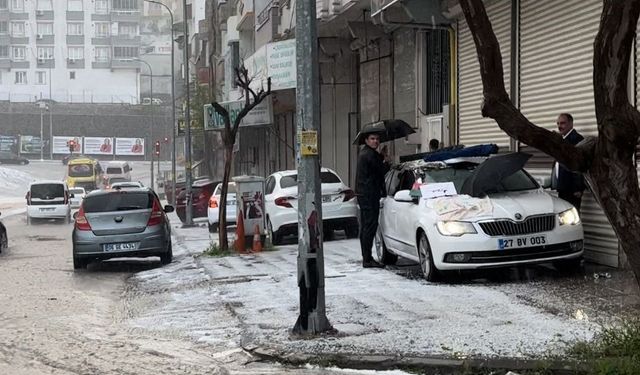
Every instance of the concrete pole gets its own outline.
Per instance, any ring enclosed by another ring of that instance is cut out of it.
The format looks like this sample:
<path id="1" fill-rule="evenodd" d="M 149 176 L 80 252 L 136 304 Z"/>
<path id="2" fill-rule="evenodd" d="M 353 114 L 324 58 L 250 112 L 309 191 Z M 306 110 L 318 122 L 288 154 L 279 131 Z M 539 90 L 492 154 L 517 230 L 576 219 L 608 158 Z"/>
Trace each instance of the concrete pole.
<path id="1" fill-rule="evenodd" d="M 53 128 L 52 117 L 53 106 L 52 91 L 52 69 L 50 64 L 49 69 L 49 105 L 49 138 L 50 156 L 50 160 L 53 160 L 53 133 L 52 126 Z"/>
<path id="2" fill-rule="evenodd" d="M 184 69 L 186 108 L 184 117 L 186 130 L 185 139 L 185 156 L 186 160 L 185 165 L 185 184 L 186 196 L 185 219 L 184 226 L 193 226 L 192 205 L 192 174 L 191 137 L 190 114 L 190 96 L 189 73 L 189 36 L 188 29 L 187 6 L 187 1 L 183 0 L 183 15 L 184 37 L 184 45 L 183 52 L 184 56 L 183 61 Z"/>
<path id="3" fill-rule="evenodd" d="M 293 334 L 306 335 L 313 335 L 333 329 L 326 316 L 325 302 L 322 215 L 319 156 L 319 148 L 315 155 L 302 156 L 299 141 L 296 150 L 298 161 L 298 225 L 299 235 L 297 264 L 298 268 L 298 282 L 300 297 L 300 314 L 293 329 Z M 319 80 L 316 20 L 316 1 L 298 1 L 295 8 L 296 22 L 295 30 L 296 40 L 297 85 L 296 94 L 297 122 L 297 131 L 299 138 L 304 130 L 317 132 L 317 139 L 320 139 Z"/>
<path id="4" fill-rule="evenodd" d="M 154 176 L 154 156 L 155 152 L 154 147 L 155 147 L 154 138 L 154 124 L 153 113 L 154 115 L 153 106 L 153 74 L 151 65 L 147 62 L 139 58 L 135 58 L 132 60 L 140 62 L 145 64 L 149 70 L 150 74 L 150 109 L 150 124 L 151 122 L 150 131 L 150 147 L 151 153 L 150 176 L 150 188 L 155 191 Z"/>
<path id="5" fill-rule="evenodd" d="M 40 161 L 43 161 L 43 148 L 44 142 L 43 135 L 44 109 L 45 105 L 41 101 L 40 106 L 40 110 L 41 114 L 40 119 Z"/>

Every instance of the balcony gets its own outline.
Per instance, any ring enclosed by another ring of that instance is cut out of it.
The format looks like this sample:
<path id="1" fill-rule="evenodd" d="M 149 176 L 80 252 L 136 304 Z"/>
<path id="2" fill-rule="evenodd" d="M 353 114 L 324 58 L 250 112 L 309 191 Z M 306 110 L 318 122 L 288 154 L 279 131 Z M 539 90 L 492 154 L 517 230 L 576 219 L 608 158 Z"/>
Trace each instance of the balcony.
<path id="1" fill-rule="evenodd" d="M 53 59 L 37 59 L 37 68 L 55 68 L 55 60 Z"/>
<path id="2" fill-rule="evenodd" d="M 51 45 L 55 43 L 55 36 L 51 34 L 51 35 L 36 34 L 36 44 L 39 45 Z"/>
<path id="3" fill-rule="evenodd" d="M 111 15 L 108 13 L 94 13 L 92 14 L 91 15 L 91 20 L 94 21 L 111 21 Z"/>
<path id="4" fill-rule="evenodd" d="M 238 2 L 237 13 L 239 16 L 239 20 L 236 29 L 239 31 L 250 31 L 254 29 L 255 19 L 255 15 L 253 7 L 253 0 L 242 0 Z"/>
<path id="5" fill-rule="evenodd" d="M 10 43 L 13 44 L 22 45 L 29 44 L 29 37 L 27 36 L 11 36 L 10 39 Z"/>
<path id="6" fill-rule="evenodd" d="M 111 22 L 140 22 L 141 14 L 139 10 L 111 10 Z"/>
<path id="7" fill-rule="evenodd" d="M 25 21 L 29 19 L 29 14 L 23 11 L 21 12 L 11 12 L 9 15 L 9 19 L 13 21 L 25 20 Z"/>
<path id="8" fill-rule="evenodd" d="M 85 36 L 83 35 L 67 35 L 66 37 L 66 41 L 68 45 L 84 45 L 85 40 Z"/>
<path id="9" fill-rule="evenodd" d="M 92 68 L 95 69 L 111 69 L 112 65 L 111 61 L 107 59 L 99 61 L 93 61 L 92 64 Z"/>
<path id="10" fill-rule="evenodd" d="M 92 38 L 91 40 L 91 44 L 94 45 L 110 46 L 112 44 L 110 36 L 106 36 L 100 35 L 102 36 L 97 36 Z"/>
<path id="11" fill-rule="evenodd" d="M 29 61 L 21 60 L 19 61 L 11 61 L 11 64 L 10 68 L 13 69 L 29 69 L 30 65 Z"/>
<path id="12" fill-rule="evenodd" d="M 39 21 L 43 21 L 45 20 L 50 21 L 54 20 L 54 11 L 52 10 L 36 10 L 36 19 Z"/>
<path id="13" fill-rule="evenodd" d="M 111 69 L 138 69 L 140 64 L 138 61 L 132 60 L 132 58 L 114 58 L 111 62 Z"/>
<path id="14" fill-rule="evenodd" d="M 8 58 L 0 58 L 0 69 L 10 69 L 11 67 L 11 60 Z"/>
<path id="15" fill-rule="evenodd" d="M 9 45 L 11 40 L 11 37 L 7 34 L 0 34 L 0 45 Z"/>
<path id="16" fill-rule="evenodd" d="M 67 61 L 67 68 L 70 69 L 84 69 L 85 67 L 85 59 L 76 59 L 68 58 Z"/>
<path id="17" fill-rule="evenodd" d="M 66 19 L 69 21 L 84 21 L 84 12 L 82 11 L 67 11 L 66 14 Z"/>
<path id="18" fill-rule="evenodd" d="M 140 45 L 141 43 L 141 36 L 137 35 L 131 35 L 123 34 L 125 35 L 120 34 L 122 35 L 115 35 L 111 37 L 111 44 L 115 46 L 131 46 Z"/>
<path id="19" fill-rule="evenodd" d="M 10 17 L 10 13 L 8 11 L 4 10 L 2 11 L 0 11 L 0 21 L 9 21 Z"/>

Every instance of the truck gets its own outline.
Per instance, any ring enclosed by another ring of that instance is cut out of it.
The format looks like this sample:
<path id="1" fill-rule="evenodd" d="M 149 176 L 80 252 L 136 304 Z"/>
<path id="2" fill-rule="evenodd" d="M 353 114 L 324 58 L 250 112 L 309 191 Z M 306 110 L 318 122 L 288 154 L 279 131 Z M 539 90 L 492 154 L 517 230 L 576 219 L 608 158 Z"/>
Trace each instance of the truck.
<path id="1" fill-rule="evenodd" d="M 66 182 L 69 187 L 82 187 L 87 191 L 98 189 L 101 184 L 103 171 L 98 161 L 89 157 L 70 159 L 67 166 Z"/>

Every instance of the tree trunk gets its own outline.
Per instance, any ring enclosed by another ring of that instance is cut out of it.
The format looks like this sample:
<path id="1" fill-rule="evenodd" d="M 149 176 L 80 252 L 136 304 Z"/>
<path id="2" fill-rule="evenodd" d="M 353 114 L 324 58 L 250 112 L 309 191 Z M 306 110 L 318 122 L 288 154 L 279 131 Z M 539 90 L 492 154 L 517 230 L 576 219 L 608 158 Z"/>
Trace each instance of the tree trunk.
<path id="1" fill-rule="evenodd" d="M 224 171 L 219 208 L 219 247 L 224 250 L 229 249 L 228 238 L 227 234 L 226 211 L 227 200 L 228 184 L 230 179 L 232 162 L 233 162 L 233 143 L 229 145 L 225 143 L 224 147 L 225 155 L 225 160 Z"/>

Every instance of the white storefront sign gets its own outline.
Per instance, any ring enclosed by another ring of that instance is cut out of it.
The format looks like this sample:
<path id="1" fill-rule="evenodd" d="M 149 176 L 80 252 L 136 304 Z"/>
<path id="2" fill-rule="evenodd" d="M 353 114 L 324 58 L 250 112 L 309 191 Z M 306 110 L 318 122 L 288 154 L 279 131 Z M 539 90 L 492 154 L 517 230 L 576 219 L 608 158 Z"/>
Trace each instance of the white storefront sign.
<path id="1" fill-rule="evenodd" d="M 243 119 L 240 126 L 249 126 L 268 125 L 272 123 L 272 102 L 270 97 L 267 97 L 247 114 Z M 216 112 L 212 105 L 208 104 L 204 106 L 205 130 L 222 130 L 224 127 L 224 122 L 223 117 Z M 220 103 L 229 113 L 232 127 L 237 116 L 245 105 L 245 101 L 233 101 Z"/>

